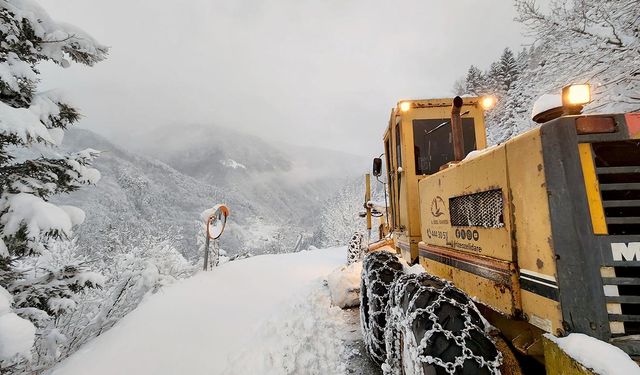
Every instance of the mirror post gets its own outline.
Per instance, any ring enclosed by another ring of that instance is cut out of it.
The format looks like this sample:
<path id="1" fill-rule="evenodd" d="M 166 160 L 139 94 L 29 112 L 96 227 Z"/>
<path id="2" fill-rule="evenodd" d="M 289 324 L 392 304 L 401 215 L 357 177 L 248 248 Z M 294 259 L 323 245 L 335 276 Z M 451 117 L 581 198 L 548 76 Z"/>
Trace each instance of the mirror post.
<path id="1" fill-rule="evenodd" d="M 203 270 L 206 271 L 208 270 L 208 265 L 209 251 L 210 239 L 208 234 L 206 234 L 205 246 L 204 261 L 204 265 Z"/>
<path id="2" fill-rule="evenodd" d="M 365 182 L 366 186 L 365 195 L 365 207 L 367 215 L 366 217 L 367 219 L 368 242 L 370 242 L 372 223 L 371 209 L 371 205 L 369 203 L 371 199 L 371 178 L 370 174 L 367 173 L 365 176 Z"/>

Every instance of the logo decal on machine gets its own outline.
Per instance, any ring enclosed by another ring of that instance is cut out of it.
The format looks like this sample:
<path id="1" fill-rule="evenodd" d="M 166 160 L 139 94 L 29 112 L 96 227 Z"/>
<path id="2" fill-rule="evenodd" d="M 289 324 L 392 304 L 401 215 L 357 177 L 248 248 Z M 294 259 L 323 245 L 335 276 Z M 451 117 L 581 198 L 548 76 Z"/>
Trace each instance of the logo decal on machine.
<path id="1" fill-rule="evenodd" d="M 627 244 L 625 243 L 611 243 L 611 249 L 614 262 L 615 261 L 640 261 L 640 242 L 631 242 Z"/>
<path id="2" fill-rule="evenodd" d="M 443 210 L 446 209 L 444 200 L 439 196 L 437 196 L 432 200 L 431 207 L 431 212 L 432 216 L 437 217 L 439 217 L 445 214 Z"/>

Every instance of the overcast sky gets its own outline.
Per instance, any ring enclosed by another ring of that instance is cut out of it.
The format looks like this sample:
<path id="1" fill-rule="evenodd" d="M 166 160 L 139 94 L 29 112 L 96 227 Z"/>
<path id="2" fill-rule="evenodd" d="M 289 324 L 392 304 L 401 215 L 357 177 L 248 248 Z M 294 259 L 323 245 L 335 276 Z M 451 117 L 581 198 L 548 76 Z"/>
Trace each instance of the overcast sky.
<path id="1" fill-rule="evenodd" d="M 82 126 L 117 139 L 133 129 L 145 130 L 170 124 L 178 128 L 185 123 L 213 124 L 234 128 L 269 139 L 304 145 L 314 145 L 366 155 L 378 152 L 391 107 L 400 99 L 451 96 L 453 82 L 465 73 L 470 63 L 485 68 L 508 46 L 518 51 L 524 42 L 520 25 L 513 21 L 516 13 L 510 0 L 460 0 L 456 1 L 412 0 L 399 1 L 361 0 L 226 0 L 152 1 L 130 0 L 91 1 L 83 0 L 39 0 L 55 19 L 77 25 L 111 48 L 109 59 L 91 68 L 75 66 L 65 70 L 47 66 L 43 68 L 43 86 L 62 88 L 84 114 Z"/>

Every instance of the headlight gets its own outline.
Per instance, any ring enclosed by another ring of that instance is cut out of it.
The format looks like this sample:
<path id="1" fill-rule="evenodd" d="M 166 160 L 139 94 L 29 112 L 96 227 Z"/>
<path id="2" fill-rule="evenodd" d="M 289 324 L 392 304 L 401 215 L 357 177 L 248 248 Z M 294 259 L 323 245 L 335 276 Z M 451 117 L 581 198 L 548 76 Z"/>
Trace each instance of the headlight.
<path id="1" fill-rule="evenodd" d="M 480 103 L 482 108 L 486 111 L 490 110 L 496 106 L 497 100 L 494 96 L 486 96 L 481 98 Z"/>
<path id="2" fill-rule="evenodd" d="M 570 107 L 583 106 L 591 101 L 591 90 L 589 84 L 576 84 L 564 87 L 562 91 L 562 102 L 564 107 Z"/>
<path id="3" fill-rule="evenodd" d="M 411 103 L 406 101 L 402 102 L 401 102 L 399 106 L 401 111 L 403 112 L 407 112 L 411 107 Z"/>

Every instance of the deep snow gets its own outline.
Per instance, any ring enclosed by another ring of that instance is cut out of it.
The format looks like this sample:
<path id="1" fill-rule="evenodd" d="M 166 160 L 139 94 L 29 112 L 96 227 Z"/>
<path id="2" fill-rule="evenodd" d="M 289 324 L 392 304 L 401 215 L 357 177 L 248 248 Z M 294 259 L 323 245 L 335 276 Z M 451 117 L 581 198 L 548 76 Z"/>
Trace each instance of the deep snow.
<path id="1" fill-rule="evenodd" d="M 330 303 L 329 293 L 324 281 L 331 271 L 346 262 L 346 248 L 334 248 L 279 255 L 265 255 L 227 263 L 209 272 L 201 272 L 193 277 L 163 289 L 157 294 L 150 297 L 109 331 L 89 343 L 50 372 L 57 375 L 88 374 L 226 374 L 251 373 L 270 374 L 303 373 L 331 374 L 344 372 L 342 334 L 344 323 L 341 310 Z"/>
<path id="2" fill-rule="evenodd" d="M 640 375 L 640 367 L 625 353 L 620 349 L 608 343 L 599 340 L 584 334 L 577 333 L 573 333 L 565 337 L 558 338 L 548 334 L 545 336 L 556 343 L 565 352 L 579 363 L 600 375 Z"/>

